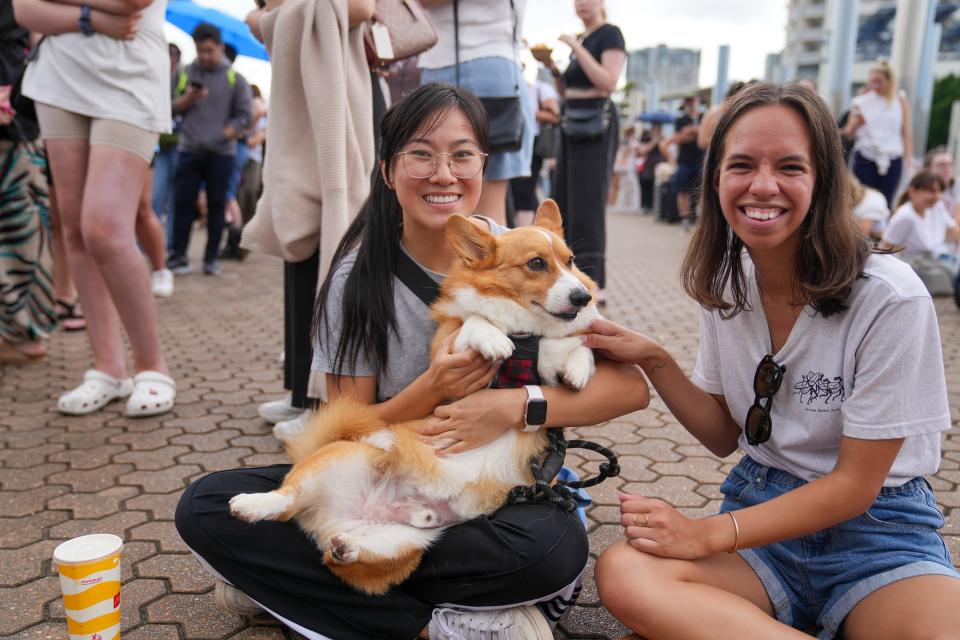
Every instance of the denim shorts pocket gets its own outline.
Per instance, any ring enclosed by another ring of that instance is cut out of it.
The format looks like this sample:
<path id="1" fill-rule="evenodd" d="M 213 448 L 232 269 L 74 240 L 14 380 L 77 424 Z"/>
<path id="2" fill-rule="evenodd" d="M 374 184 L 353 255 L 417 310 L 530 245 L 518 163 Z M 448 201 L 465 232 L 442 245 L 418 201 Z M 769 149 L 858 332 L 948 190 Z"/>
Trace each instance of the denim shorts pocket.
<path id="1" fill-rule="evenodd" d="M 893 530 L 928 529 L 938 529 L 944 527 L 944 517 L 937 506 L 932 491 L 924 491 L 890 495 L 880 495 L 874 503 L 862 517 L 873 525 Z"/>
<path id="2" fill-rule="evenodd" d="M 751 489 L 753 483 L 750 477 L 742 470 L 736 466 L 727 476 L 720 487 L 720 491 L 723 495 L 731 498 L 740 499 Z"/>

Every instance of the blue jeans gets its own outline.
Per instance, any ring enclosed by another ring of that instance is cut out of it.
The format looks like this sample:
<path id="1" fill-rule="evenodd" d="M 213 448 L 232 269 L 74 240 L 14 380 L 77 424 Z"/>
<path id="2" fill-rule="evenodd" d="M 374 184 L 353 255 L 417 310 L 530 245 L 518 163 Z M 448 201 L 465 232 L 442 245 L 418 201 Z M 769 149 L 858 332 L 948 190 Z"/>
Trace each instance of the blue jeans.
<path id="1" fill-rule="evenodd" d="M 174 218 L 173 210 L 175 198 L 174 191 L 175 175 L 179 154 L 177 146 L 166 149 L 161 149 L 154 155 L 153 170 L 153 178 L 151 198 L 153 208 L 158 217 L 165 222 L 165 233 L 167 240 L 167 251 L 172 249 Z"/>
<path id="2" fill-rule="evenodd" d="M 921 476 L 898 487 L 883 487 L 874 503 L 864 514 L 821 531 L 798 538 L 738 552 L 751 566 L 765 587 L 778 621 L 802 630 L 815 626 L 820 638 L 834 638 L 845 618 L 861 600 L 880 588 L 902 579 L 923 575 L 942 575 L 960 578 L 951 561 L 950 553 L 937 530 L 944 525 L 944 517 L 937 507 L 931 487 Z M 771 500 L 807 483 L 785 471 L 762 465 L 745 456 L 730 473 L 719 489 L 724 496 L 721 512 L 733 511 Z"/>
<path id="3" fill-rule="evenodd" d="M 246 143 L 246 139 L 238 141 L 236 147 L 236 153 L 234 157 L 234 162 L 228 185 L 226 197 L 226 201 L 236 198 L 242 174 L 243 169 L 249 156 L 249 149 Z"/>
<path id="4" fill-rule="evenodd" d="M 188 249 L 192 225 L 198 214 L 196 205 L 201 183 L 205 183 L 208 209 L 207 218 L 208 237 L 203 263 L 212 263 L 217 260 L 224 227 L 224 213 L 227 189 L 234 162 L 234 156 L 200 152 L 185 152 L 180 153 L 175 180 L 175 216 L 171 257 L 184 258 Z"/>
<path id="5" fill-rule="evenodd" d="M 863 185 L 878 190 L 884 195 L 891 210 L 895 208 L 892 203 L 898 187 L 902 171 L 902 158 L 892 158 L 886 175 L 880 175 L 876 163 L 865 158 L 858 152 L 854 152 L 852 171 Z"/>

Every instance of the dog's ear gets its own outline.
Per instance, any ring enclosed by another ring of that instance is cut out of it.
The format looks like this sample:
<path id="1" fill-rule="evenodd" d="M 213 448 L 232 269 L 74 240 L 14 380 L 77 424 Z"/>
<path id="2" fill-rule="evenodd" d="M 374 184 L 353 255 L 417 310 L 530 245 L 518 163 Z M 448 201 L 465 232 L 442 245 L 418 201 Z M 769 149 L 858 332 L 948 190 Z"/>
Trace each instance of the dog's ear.
<path id="1" fill-rule="evenodd" d="M 463 217 L 458 215 L 452 215 L 446 223 L 446 236 L 456 255 L 469 265 L 473 266 L 493 257 L 496 250 L 496 239 L 491 233 Z"/>
<path id="2" fill-rule="evenodd" d="M 546 229 L 556 234 L 563 238 L 562 220 L 558 205 L 553 199 L 546 199 L 538 207 L 533 224 Z"/>

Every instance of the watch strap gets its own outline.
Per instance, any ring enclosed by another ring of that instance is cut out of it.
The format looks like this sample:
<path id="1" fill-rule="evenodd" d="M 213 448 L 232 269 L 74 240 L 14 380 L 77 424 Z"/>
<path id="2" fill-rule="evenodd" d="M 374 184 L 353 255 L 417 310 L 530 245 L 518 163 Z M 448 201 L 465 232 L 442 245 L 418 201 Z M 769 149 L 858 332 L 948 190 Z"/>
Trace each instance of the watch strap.
<path id="1" fill-rule="evenodd" d="M 91 11 L 90 6 L 86 4 L 82 4 L 80 7 L 80 14 L 79 21 L 80 31 L 86 36 L 92 36 L 95 32 L 92 26 L 91 19 Z"/>

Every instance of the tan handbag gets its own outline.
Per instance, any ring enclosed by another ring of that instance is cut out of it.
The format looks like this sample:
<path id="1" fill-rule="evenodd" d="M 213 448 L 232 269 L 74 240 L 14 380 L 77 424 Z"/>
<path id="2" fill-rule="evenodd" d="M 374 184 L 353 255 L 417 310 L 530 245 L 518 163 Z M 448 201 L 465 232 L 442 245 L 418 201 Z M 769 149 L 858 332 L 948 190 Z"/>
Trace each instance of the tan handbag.
<path id="1" fill-rule="evenodd" d="M 372 67 L 382 66 L 417 55 L 433 47 L 437 40 L 436 32 L 425 12 L 417 0 L 376 0 L 374 17 L 366 26 L 364 34 L 368 61 Z"/>

